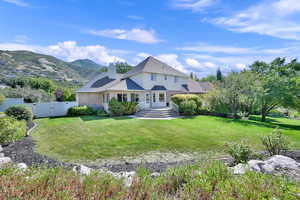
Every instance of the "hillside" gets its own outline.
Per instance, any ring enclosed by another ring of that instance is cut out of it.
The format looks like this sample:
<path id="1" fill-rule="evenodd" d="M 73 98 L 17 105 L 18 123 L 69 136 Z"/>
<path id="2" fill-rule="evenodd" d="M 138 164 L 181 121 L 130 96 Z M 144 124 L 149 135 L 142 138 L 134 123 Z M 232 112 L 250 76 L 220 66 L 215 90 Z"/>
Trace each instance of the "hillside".
<path id="1" fill-rule="evenodd" d="M 100 65 L 91 60 L 87 59 L 80 59 L 82 60 L 77 60 L 70 63 L 71 64 L 70 67 L 79 73 L 83 78 L 87 78 L 88 79 L 92 76 L 93 76 L 98 73 L 100 73 L 100 69 L 104 67 L 106 66 L 104 66 Z"/>
<path id="2" fill-rule="evenodd" d="M 102 67 L 90 60 L 81 60 L 75 61 L 71 63 L 63 61 L 52 56 L 41 54 L 36 53 L 28 51 L 0 51 L 0 76 L 8 77 L 23 76 L 34 76 L 45 77 L 49 78 L 53 80 L 83 80 L 87 79 L 95 74 Z"/>

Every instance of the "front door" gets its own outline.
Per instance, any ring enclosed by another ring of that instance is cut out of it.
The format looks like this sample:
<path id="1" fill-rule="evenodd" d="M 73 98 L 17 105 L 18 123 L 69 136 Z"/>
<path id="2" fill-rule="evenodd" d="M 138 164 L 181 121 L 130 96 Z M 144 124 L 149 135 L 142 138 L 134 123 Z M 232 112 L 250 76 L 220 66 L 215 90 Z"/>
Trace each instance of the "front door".
<path id="1" fill-rule="evenodd" d="M 151 92 L 152 98 L 151 96 L 152 102 L 152 107 L 154 108 L 165 107 L 166 105 L 166 92 L 164 91 L 153 91 Z"/>

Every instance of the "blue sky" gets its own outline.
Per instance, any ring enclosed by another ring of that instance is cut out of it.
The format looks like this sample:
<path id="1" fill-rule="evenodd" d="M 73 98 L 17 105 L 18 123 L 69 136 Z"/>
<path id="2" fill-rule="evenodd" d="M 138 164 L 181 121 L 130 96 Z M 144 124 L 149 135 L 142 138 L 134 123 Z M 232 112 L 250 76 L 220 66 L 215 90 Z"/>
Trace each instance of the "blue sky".
<path id="1" fill-rule="evenodd" d="M 126 61 L 131 64 L 135 65 L 149 55 L 154 56 L 180 70 L 187 73 L 192 71 L 201 77 L 215 73 L 219 66 L 223 72 L 236 71 L 243 69 L 256 60 L 262 60 L 269 61 L 277 57 L 297 58 L 300 51 L 300 5 L 299 0 L 166 0 L 45 0 L 0 0 L 0 50 L 29 50 L 52 55 L 67 61 L 88 58 L 102 64 L 118 61 Z"/>

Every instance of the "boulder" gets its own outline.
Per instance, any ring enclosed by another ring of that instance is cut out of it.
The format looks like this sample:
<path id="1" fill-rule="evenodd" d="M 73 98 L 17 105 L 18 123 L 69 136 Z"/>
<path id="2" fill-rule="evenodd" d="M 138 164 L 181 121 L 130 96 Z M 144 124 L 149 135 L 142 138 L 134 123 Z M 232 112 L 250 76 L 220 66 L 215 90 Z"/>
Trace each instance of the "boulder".
<path id="1" fill-rule="evenodd" d="M 12 162 L 11 158 L 7 157 L 4 157 L 0 158 L 0 168 L 4 167 L 6 164 Z"/>
<path id="2" fill-rule="evenodd" d="M 132 172 L 118 172 L 120 173 L 109 172 L 113 177 L 114 175 L 114 177 L 119 179 L 124 178 L 124 184 L 126 187 L 130 187 L 132 185 L 133 179 L 136 174 L 133 170 Z"/>
<path id="3" fill-rule="evenodd" d="M 17 166 L 18 169 L 23 170 L 27 169 L 29 167 L 24 163 L 18 163 Z"/>
<path id="4" fill-rule="evenodd" d="M 249 166 L 246 164 L 241 164 L 241 163 L 231 168 L 233 172 L 233 174 L 244 174 L 248 169 L 249 171 Z"/>
<path id="5" fill-rule="evenodd" d="M 73 171 L 82 175 L 89 175 L 92 171 L 92 169 L 83 165 L 79 165 L 81 166 L 75 166 L 73 169 Z"/>
<path id="6" fill-rule="evenodd" d="M 2 146 L 0 144 L 0 152 L 4 151 L 3 150 Z"/>
<path id="7" fill-rule="evenodd" d="M 286 175 L 293 178 L 297 180 L 300 180 L 300 163 L 297 162 L 291 158 L 285 156 L 279 155 L 275 155 L 264 161 L 256 160 L 251 160 L 246 164 L 239 164 L 231 168 L 232 169 L 234 174 L 243 174 L 247 171 L 254 171 L 258 172 L 263 173 L 278 175 Z"/>
<path id="8" fill-rule="evenodd" d="M 0 153 L 0 158 L 1 158 L 5 157 L 4 153 Z"/>

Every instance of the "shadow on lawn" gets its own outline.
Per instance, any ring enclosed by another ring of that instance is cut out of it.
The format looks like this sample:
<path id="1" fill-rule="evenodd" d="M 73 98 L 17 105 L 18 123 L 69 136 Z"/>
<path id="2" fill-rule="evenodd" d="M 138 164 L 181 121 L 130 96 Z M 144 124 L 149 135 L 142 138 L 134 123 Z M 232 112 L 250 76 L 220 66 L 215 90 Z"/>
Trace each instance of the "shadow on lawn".
<path id="1" fill-rule="evenodd" d="M 253 125 L 263 127 L 271 128 L 275 128 L 277 127 L 281 129 L 292 130 L 300 130 L 300 126 L 299 125 L 285 124 L 273 118 L 267 118 L 267 121 L 265 122 L 261 122 L 260 119 L 261 121 L 260 117 L 254 116 L 252 116 L 248 119 L 250 120 L 233 119 L 225 118 L 216 118 L 226 123 L 237 123 L 242 125 L 245 126 Z"/>

